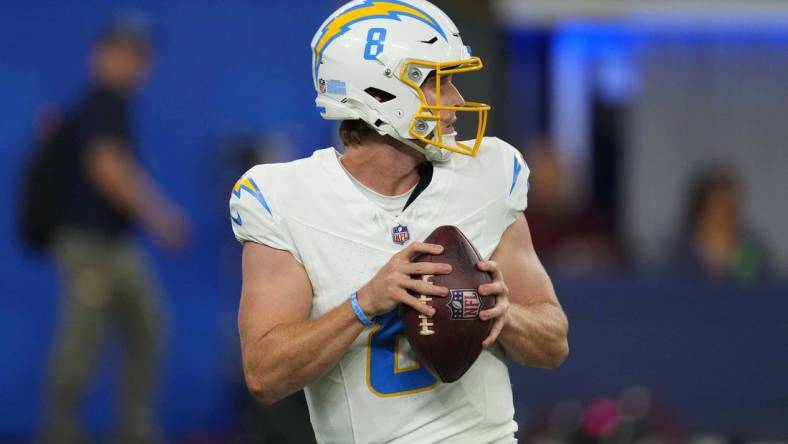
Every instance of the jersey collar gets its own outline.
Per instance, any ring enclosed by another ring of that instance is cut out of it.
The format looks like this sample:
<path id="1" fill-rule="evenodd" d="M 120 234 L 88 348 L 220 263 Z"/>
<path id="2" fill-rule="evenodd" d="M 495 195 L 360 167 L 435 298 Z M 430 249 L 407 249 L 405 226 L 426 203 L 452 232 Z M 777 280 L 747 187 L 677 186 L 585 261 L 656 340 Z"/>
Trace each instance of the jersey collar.
<path id="1" fill-rule="evenodd" d="M 371 216 L 377 215 L 392 224 L 416 222 L 423 223 L 433 220 L 435 215 L 440 213 L 450 196 L 449 192 L 454 179 L 455 159 L 445 162 L 433 163 L 434 168 L 432 181 L 416 200 L 403 211 L 399 217 L 394 217 L 382 209 L 368 198 L 359 190 L 345 171 L 339 160 L 340 154 L 335 148 L 331 147 L 316 151 L 313 155 L 332 179 L 332 183 L 337 184 L 334 191 L 339 195 L 339 199 L 346 204 L 348 208 L 362 218 L 367 219 Z"/>

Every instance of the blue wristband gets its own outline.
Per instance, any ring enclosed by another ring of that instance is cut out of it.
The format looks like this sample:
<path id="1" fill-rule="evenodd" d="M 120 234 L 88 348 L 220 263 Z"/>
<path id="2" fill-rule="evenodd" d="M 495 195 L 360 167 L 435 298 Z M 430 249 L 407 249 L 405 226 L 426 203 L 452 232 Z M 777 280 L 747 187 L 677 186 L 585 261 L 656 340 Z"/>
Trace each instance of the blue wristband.
<path id="1" fill-rule="evenodd" d="M 357 292 L 353 292 L 350 298 L 351 305 L 355 314 L 358 319 L 363 325 L 368 327 L 374 324 L 365 314 L 361 308 L 359 304 L 358 299 Z"/>

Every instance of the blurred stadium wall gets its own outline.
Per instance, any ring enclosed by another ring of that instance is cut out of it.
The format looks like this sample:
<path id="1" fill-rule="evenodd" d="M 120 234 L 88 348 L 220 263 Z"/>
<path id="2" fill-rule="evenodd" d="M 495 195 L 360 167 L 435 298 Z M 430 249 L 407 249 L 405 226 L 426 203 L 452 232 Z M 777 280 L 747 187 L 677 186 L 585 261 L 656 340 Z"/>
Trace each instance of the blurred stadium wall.
<path id="1" fill-rule="evenodd" d="M 671 1 L 551 0 L 502 0 L 494 3 L 497 15 L 521 41 L 514 53 L 528 54 L 527 42 L 533 45 L 534 35 L 549 35 L 549 71 L 541 75 L 540 87 L 545 84 L 549 92 L 547 129 L 557 140 L 560 148 L 586 185 L 594 185 L 594 143 L 600 120 L 616 113 L 615 130 L 622 145 L 616 154 L 619 162 L 614 180 L 618 186 L 622 235 L 627 239 L 632 258 L 641 263 L 654 265 L 664 254 L 665 247 L 681 230 L 682 216 L 691 180 L 700 169 L 713 165 L 727 165 L 741 177 L 746 223 L 762 237 L 777 265 L 775 271 L 784 277 L 788 272 L 788 206 L 780 196 L 788 187 L 788 150 L 786 146 L 788 127 L 782 123 L 788 104 L 788 4 L 778 0 L 745 1 L 687 0 Z M 518 72 L 527 73 L 528 63 L 518 56 L 509 58 L 520 64 Z M 529 79 L 540 79 L 540 74 L 517 78 L 528 88 Z M 535 93 L 519 93 L 526 99 Z"/>

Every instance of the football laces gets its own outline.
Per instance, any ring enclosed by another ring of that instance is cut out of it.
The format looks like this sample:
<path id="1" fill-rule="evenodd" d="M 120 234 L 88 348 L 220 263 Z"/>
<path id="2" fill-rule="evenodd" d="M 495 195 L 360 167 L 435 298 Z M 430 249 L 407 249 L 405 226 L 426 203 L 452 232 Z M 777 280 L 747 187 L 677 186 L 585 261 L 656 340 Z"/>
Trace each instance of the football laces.
<path id="1" fill-rule="evenodd" d="M 420 329 L 419 334 L 423 336 L 426 336 L 435 334 L 435 331 L 431 329 L 434 324 L 427 315 L 420 314 L 419 317 L 420 321 L 419 325 Z M 424 295 L 421 295 L 418 300 L 426 305 L 430 305 L 427 303 L 432 301 L 432 298 L 428 297 Z"/>

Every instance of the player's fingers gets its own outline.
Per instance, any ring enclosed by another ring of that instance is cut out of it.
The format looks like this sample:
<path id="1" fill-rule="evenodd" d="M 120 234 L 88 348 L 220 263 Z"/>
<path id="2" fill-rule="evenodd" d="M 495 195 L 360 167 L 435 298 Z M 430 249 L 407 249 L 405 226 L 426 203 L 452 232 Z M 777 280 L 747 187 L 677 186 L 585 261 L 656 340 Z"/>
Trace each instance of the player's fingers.
<path id="1" fill-rule="evenodd" d="M 480 285 L 478 290 L 481 295 L 495 295 L 508 294 L 508 289 L 504 282 L 500 281 L 496 281 L 494 282 Z"/>
<path id="2" fill-rule="evenodd" d="M 443 297 L 448 296 L 449 292 L 448 288 L 442 286 L 434 285 L 428 281 L 406 278 L 400 281 L 400 285 L 404 288 L 408 289 L 417 294 L 430 296 Z"/>
<path id="3" fill-rule="evenodd" d="M 479 318 L 484 321 L 491 319 L 500 318 L 504 316 L 509 308 L 509 303 L 507 298 L 501 297 L 496 302 L 495 306 L 483 311 L 479 312 Z"/>
<path id="4" fill-rule="evenodd" d="M 502 329 L 504 325 L 504 318 L 500 317 L 495 322 L 488 337 L 483 341 L 482 346 L 483 348 L 487 348 L 494 344 Z"/>
<path id="5" fill-rule="evenodd" d="M 426 301 L 421 301 L 420 299 L 409 294 L 403 290 L 398 294 L 398 300 L 402 303 L 407 305 L 411 307 L 422 314 L 432 317 L 435 313 L 435 309 L 427 305 Z"/>
<path id="6" fill-rule="evenodd" d="M 404 274 L 411 275 L 425 275 L 448 274 L 452 272 L 452 268 L 449 264 L 426 262 L 414 262 L 412 263 L 403 264 L 401 269 Z"/>
<path id="7" fill-rule="evenodd" d="M 430 244 L 422 242 L 414 242 L 399 253 L 400 257 L 407 259 L 409 261 L 414 256 L 421 253 L 435 255 L 441 254 L 443 251 L 443 246 L 435 244 Z"/>
<path id="8" fill-rule="evenodd" d="M 482 271 L 486 271 L 491 273 L 495 281 L 503 281 L 503 276 L 499 266 L 496 261 L 481 261 L 477 263 L 477 267 Z"/>

